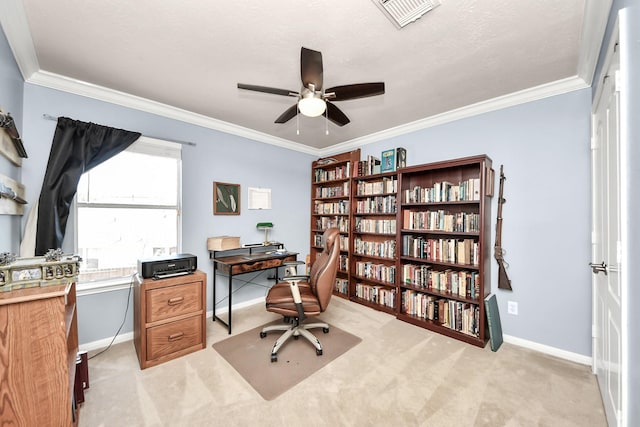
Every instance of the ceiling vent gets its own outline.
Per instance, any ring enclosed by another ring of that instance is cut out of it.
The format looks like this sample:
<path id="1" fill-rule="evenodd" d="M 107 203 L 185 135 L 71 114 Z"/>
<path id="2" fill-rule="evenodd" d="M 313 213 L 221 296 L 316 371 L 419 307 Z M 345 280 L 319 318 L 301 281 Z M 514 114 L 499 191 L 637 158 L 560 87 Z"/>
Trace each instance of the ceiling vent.
<path id="1" fill-rule="evenodd" d="M 436 7 L 440 5 L 440 0 L 373 0 L 374 3 L 384 12 L 397 28 L 401 28 L 412 22 L 413 22 Z"/>

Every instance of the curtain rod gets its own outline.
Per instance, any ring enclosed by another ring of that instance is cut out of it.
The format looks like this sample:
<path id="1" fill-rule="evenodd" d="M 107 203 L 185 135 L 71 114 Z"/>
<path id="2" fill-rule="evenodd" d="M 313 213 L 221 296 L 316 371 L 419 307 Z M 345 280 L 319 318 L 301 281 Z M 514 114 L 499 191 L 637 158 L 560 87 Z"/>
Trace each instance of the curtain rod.
<path id="1" fill-rule="evenodd" d="M 181 144 L 183 145 L 196 146 L 196 143 L 192 142 L 181 141 L 168 139 L 166 138 L 161 138 L 147 135 L 143 135 L 143 136 L 160 140 Z M 48 114 L 43 114 L 43 118 L 47 120 L 56 121 L 58 120 L 58 118 Z"/>

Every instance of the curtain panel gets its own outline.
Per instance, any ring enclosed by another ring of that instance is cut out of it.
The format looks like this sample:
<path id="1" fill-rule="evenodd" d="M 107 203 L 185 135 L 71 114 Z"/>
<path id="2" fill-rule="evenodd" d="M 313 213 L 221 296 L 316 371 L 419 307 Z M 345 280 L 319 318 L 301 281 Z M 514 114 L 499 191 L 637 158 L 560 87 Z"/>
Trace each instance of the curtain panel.
<path id="1" fill-rule="evenodd" d="M 124 150 L 140 137 L 140 133 L 60 117 L 58 119 L 42 188 L 37 207 L 37 224 L 35 240 L 35 256 L 42 256 L 50 249 L 61 248 L 64 237 L 71 204 L 77 190 L 78 183 L 82 174 Z"/>

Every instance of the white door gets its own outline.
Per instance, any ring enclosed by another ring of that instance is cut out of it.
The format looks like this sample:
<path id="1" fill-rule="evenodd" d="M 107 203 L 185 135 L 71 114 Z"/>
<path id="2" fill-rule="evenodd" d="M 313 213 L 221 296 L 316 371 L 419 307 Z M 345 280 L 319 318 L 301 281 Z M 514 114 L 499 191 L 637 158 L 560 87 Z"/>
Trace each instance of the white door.
<path id="1" fill-rule="evenodd" d="M 619 86 L 619 65 L 618 44 L 614 43 L 609 56 L 610 60 L 605 65 L 607 70 L 600 96 L 596 101 L 593 116 L 592 153 L 592 271 L 594 339 L 593 346 L 593 367 L 600 389 L 609 426 L 619 426 L 622 422 L 622 371 L 621 288 L 621 262 L 620 179 Z"/>

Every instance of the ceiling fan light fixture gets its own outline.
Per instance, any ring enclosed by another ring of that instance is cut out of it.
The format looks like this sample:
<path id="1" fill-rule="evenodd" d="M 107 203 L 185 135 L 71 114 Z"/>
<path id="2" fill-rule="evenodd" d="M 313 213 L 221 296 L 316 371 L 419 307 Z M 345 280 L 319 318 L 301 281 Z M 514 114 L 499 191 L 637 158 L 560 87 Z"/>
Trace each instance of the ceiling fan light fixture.
<path id="1" fill-rule="evenodd" d="M 306 116 L 311 117 L 317 117 L 321 115 L 325 112 L 326 108 L 326 103 L 323 99 L 313 96 L 308 97 L 304 97 L 298 102 L 298 106 L 300 113 Z"/>

